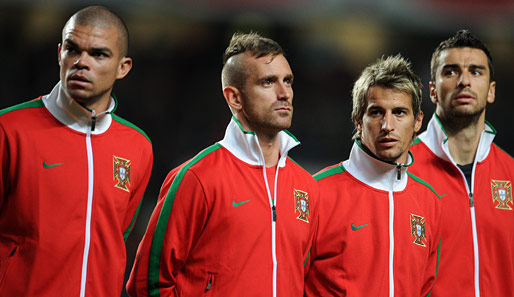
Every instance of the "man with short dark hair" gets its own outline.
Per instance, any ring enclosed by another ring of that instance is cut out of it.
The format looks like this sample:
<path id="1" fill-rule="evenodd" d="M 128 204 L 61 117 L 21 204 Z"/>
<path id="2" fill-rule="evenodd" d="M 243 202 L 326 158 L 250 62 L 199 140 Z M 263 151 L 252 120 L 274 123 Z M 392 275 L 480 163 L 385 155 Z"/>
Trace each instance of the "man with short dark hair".
<path id="1" fill-rule="evenodd" d="M 355 141 L 348 160 L 324 169 L 315 175 L 320 187 L 320 219 L 319 228 L 312 250 L 312 263 L 306 282 L 305 296 L 365 296 L 382 297 L 425 296 L 429 294 L 436 278 L 439 243 L 440 202 L 437 194 L 431 186 L 407 171 L 414 160 L 409 152 L 409 146 L 416 133 L 420 129 L 423 115 L 421 111 L 421 82 L 403 57 L 398 55 L 380 59 L 364 69 L 353 88 L 353 107 L 352 116 L 356 129 L 354 136 Z"/>
<path id="2" fill-rule="evenodd" d="M 303 296 L 305 268 L 318 219 L 318 190 L 316 181 L 304 170 L 288 157 L 288 152 L 300 142 L 284 129 L 290 128 L 293 112 L 293 74 L 280 46 L 274 41 L 254 33 L 234 35 L 225 53 L 222 74 L 223 95 L 233 115 L 226 131 L 224 139 L 209 147 L 187 162 L 171 171 L 164 182 L 146 233 L 139 247 L 127 288 L 130 296 L 259 296 Z"/>
<path id="3" fill-rule="evenodd" d="M 483 42 L 467 30 L 460 30 L 454 36 L 440 43 L 432 55 L 431 67 L 430 98 L 436 106 L 436 110 L 428 125 L 426 132 L 422 133 L 411 148 L 416 161 L 412 171 L 433 185 L 442 196 L 443 213 L 442 222 L 442 246 L 439 275 L 432 296 L 490 296 L 501 297 L 514 296 L 514 218 L 512 188 L 514 177 L 514 159 L 492 142 L 497 131 L 485 119 L 486 104 L 495 102 L 495 84 L 493 76 L 493 65 L 490 53 Z"/>
<path id="4" fill-rule="evenodd" d="M 114 114 L 118 102 L 111 93 L 116 80 L 124 78 L 132 68 L 132 59 L 127 57 L 128 32 L 121 19 L 106 7 L 92 6 L 78 11 L 66 23 L 62 32 L 62 42 L 57 49 L 60 68 L 60 81 L 49 94 L 0 111 L 0 296 L 77 297 L 104 297 L 121 296 L 126 260 L 125 241 L 134 225 L 140 203 L 151 173 L 153 158 L 151 142 L 142 130 Z"/>

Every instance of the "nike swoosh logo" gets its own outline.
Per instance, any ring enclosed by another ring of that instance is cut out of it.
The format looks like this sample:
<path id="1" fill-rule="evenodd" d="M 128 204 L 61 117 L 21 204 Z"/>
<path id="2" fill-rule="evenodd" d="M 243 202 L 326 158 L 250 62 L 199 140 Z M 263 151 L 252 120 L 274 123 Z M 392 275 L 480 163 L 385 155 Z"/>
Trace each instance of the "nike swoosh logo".
<path id="1" fill-rule="evenodd" d="M 352 222 L 351 228 L 354 232 L 355 231 L 360 229 L 368 225 L 369 225 L 369 223 L 358 226 L 354 226 L 354 225 Z"/>
<path id="2" fill-rule="evenodd" d="M 250 200 L 243 201 L 238 203 L 235 202 L 235 200 L 232 201 L 232 206 L 235 207 L 237 207 L 250 201 Z"/>
<path id="3" fill-rule="evenodd" d="M 449 193 L 445 193 L 440 195 L 439 194 L 439 198 L 443 198 L 442 197 L 447 195 Z"/>
<path id="4" fill-rule="evenodd" d="M 43 166 L 45 168 L 50 168 L 61 165 L 65 164 L 63 163 L 47 164 L 46 161 L 44 161 Z"/>

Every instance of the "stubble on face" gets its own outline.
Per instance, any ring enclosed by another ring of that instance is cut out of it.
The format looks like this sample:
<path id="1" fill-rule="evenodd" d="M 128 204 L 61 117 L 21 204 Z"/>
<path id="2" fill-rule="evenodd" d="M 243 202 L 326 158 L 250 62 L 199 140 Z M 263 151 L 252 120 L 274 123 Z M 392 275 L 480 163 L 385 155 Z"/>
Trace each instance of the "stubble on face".
<path id="1" fill-rule="evenodd" d="M 111 91 L 118 74 L 118 68 L 120 64 L 118 31 L 115 26 L 105 27 L 84 26 L 69 22 L 63 31 L 63 42 L 60 46 L 59 52 L 60 76 L 66 94 L 82 105 L 92 109 L 105 109 L 109 100 Z"/>
<path id="2" fill-rule="evenodd" d="M 287 61 L 283 55 L 274 56 L 270 55 L 258 58 L 248 55 L 245 57 L 247 77 L 245 87 L 241 92 L 242 102 L 242 108 L 241 112 L 244 119 L 253 131 L 260 131 L 266 134 L 272 135 L 291 126 L 293 111 L 292 98 L 293 100 L 292 81 L 293 79 L 292 72 Z"/>
<path id="3" fill-rule="evenodd" d="M 383 161 L 399 163 L 407 163 L 408 149 L 415 134 L 420 129 L 423 114 L 418 115 L 418 118 L 414 118 L 411 95 L 404 92 L 393 89 L 385 88 L 378 86 L 372 86 L 367 95 L 367 107 L 362 119 L 358 124 L 358 128 L 361 132 L 361 142 L 366 147 L 377 157 Z"/>
<path id="4" fill-rule="evenodd" d="M 494 102 L 494 92 L 495 82 L 490 82 L 490 72 L 487 57 L 482 50 L 471 48 L 451 48 L 440 53 L 435 82 L 430 83 L 430 93 L 432 101 L 436 104 L 436 113 L 441 120 L 445 124 L 446 132 L 457 131 L 465 127 L 476 125 L 485 115 L 486 104 Z"/>

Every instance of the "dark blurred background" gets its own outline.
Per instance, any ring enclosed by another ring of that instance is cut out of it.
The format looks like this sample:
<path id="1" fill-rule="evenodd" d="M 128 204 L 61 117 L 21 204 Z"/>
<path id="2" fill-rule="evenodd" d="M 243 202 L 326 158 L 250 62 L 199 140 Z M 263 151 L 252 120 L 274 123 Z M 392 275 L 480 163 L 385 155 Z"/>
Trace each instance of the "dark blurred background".
<path id="1" fill-rule="evenodd" d="M 488 107 L 486 117 L 498 131 L 496 143 L 512 155 L 514 148 L 512 116 L 514 101 L 508 87 L 514 68 L 514 0 L 282 0 L 165 0 L 57 1 L 0 0 L 0 109 L 49 93 L 58 80 L 57 45 L 61 40 L 61 30 L 67 19 L 78 9 L 93 4 L 105 5 L 120 14 L 129 27 L 131 38 L 129 53 L 134 59 L 133 69 L 126 78 L 116 84 L 115 91 L 120 103 L 116 113 L 142 128 L 152 140 L 154 151 L 154 169 L 135 228 L 127 243 L 128 271 L 157 198 L 160 186 L 168 171 L 192 157 L 199 151 L 222 138 L 231 115 L 222 96 L 220 78 L 223 52 L 234 32 L 256 31 L 279 42 L 285 50 L 295 76 L 294 96 L 295 114 L 291 131 L 303 144 L 291 152 L 291 157 L 312 173 L 347 158 L 352 142 L 353 125 L 350 119 L 352 84 L 364 67 L 381 56 L 400 53 L 412 61 L 414 69 L 422 79 L 425 117 L 423 131 L 435 108 L 428 97 L 429 70 L 431 54 L 440 41 L 453 35 L 458 29 L 468 28 L 486 42 L 492 52 L 496 73 L 496 102 Z"/>

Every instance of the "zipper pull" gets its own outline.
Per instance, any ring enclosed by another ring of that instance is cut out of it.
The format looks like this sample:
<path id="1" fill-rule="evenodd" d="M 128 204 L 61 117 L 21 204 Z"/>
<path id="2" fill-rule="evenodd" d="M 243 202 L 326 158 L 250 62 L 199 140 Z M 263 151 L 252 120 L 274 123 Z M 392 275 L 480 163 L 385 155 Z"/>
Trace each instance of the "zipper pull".
<path id="1" fill-rule="evenodd" d="M 400 180 L 401 178 L 401 165 L 397 165 L 397 180 Z"/>
<path id="2" fill-rule="evenodd" d="M 469 193 L 470 207 L 473 208 L 474 206 L 474 204 L 473 193 Z"/>
<path id="3" fill-rule="evenodd" d="M 97 120 L 96 116 L 93 116 L 92 119 L 92 126 L 91 131 L 94 131 L 95 130 L 96 122 L 96 118 Z"/>
<path id="4" fill-rule="evenodd" d="M 214 276 L 211 274 L 210 273 L 207 285 L 205 290 L 207 291 L 211 289 L 213 281 Z"/>
<path id="5" fill-rule="evenodd" d="M 276 221 L 277 219 L 276 208 L 274 204 L 272 207 L 273 221 Z"/>

